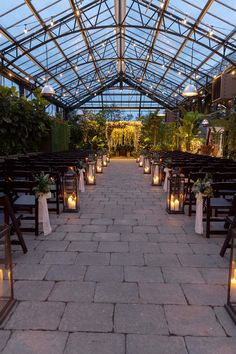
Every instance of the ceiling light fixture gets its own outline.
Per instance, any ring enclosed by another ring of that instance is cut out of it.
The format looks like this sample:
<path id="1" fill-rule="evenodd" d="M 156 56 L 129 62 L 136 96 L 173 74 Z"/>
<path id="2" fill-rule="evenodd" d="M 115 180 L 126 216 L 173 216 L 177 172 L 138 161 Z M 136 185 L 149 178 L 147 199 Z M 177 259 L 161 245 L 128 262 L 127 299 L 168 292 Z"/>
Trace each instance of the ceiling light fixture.
<path id="1" fill-rule="evenodd" d="M 191 81 L 191 77 L 190 79 L 190 84 L 187 85 L 183 91 L 182 94 L 185 97 L 193 97 L 198 95 L 198 92 L 196 87 Z M 192 43 L 191 60 L 191 69 L 192 71 L 193 61 L 193 50 L 194 42 Z"/>
<path id="2" fill-rule="evenodd" d="M 55 91 L 53 87 L 49 84 L 48 69 L 48 54 L 47 43 L 46 46 L 46 62 L 47 72 L 47 76 L 45 78 L 45 84 L 42 89 L 41 92 L 42 95 L 46 97 L 50 97 L 54 95 L 55 95 Z"/>
<path id="3" fill-rule="evenodd" d="M 186 25 L 187 23 L 187 17 L 185 15 L 185 17 L 182 21 L 181 20 L 182 24 Z"/>
<path id="4" fill-rule="evenodd" d="M 52 15 L 50 22 L 50 23 L 51 28 L 54 24 L 54 19 Z"/>

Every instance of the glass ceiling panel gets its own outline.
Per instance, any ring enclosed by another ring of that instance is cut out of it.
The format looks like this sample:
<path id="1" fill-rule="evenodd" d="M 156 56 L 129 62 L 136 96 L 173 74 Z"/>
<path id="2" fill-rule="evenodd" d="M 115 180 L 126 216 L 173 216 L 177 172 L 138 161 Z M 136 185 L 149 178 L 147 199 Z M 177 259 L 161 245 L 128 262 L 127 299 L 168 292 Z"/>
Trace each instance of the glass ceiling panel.
<path id="1" fill-rule="evenodd" d="M 199 0 L 195 2 L 188 0 L 170 0 L 164 11 L 160 8 L 160 1 L 126 0 L 126 7 L 119 8 L 119 3 L 124 4 L 123 0 L 119 1 L 111 0 L 96 1 L 86 0 L 81 1 L 69 0 L 8 0 L 1 3 L 0 49 L 3 56 L 4 70 L 11 70 L 14 78 L 14 73 L 21 76 L 23 81 L 28 79 L 37 85 L 42 85 L 47 74 L 55 87 L 59 99 L 65 104 L 71 106 L 81 101 L 90 99 L 97 104 L 104 97 L 122 104 L 122 97 L 135 97 L 134 103 L 138 106 L 137 95 L 144 103 L 147 96 L 148 101 L 160 99 L 170 106 L 174 106 L 182 100 L 181 91 L 191 76 L 199 89 L 215 75 L 235 64 L 236 58 L 236 30 L 235 26 L 236 12 L 236 0 L 213 0 L 211 6 L 205 8 L 208 0 Z M 112 80 L 132 88 L 121 91 L 110 87 Z M 131 95 L 132 89 L 135 93 Z"/>

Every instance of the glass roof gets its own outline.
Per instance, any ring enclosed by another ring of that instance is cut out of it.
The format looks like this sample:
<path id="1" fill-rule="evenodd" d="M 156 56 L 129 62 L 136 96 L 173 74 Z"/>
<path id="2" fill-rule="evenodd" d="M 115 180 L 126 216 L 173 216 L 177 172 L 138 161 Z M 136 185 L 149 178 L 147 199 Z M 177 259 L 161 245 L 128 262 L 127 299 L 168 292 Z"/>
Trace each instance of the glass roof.
<path id="1" fill-rule="evenodd" d="M 194 82 L 199 91 L 212 81 L 213 76 L 235 65 L 236 59 L 236 4 L 235 0 L 199 0 L 194 2 L 190 0 L 85 0 L 10 0 L 2 2 L 0 12 L 0 52 L 4 73 L 34 86 L 42 86 L 47 78 L 56 91 L 56 99 L 63 105 L 69 108 L 103 107 L 112 106 L 132 109 L 173 108 L 184 100 L 181 94 L 187 83 Z"/>

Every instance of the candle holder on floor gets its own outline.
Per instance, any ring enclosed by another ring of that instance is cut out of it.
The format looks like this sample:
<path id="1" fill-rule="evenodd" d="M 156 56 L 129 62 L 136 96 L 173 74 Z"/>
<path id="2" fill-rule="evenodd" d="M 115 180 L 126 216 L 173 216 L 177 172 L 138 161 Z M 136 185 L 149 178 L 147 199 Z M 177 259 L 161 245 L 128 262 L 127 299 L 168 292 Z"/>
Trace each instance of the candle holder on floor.
<path id="1" fill-rule="evenodd" d="M 236 325 L 236 229 L 232 229 L 234 230 L 231 230 L 232 236 L 231 242 L 230 257 L 229 266 L 228 287 L 227 298 L 227 302 L 225 305 L 225 307 L 230 316 Z"/>
<path id="2" fill-rule="evenodd" d="M 9 226 L 0 226 L 0 323 L 2 323 L 11 310 L 14 305 L 16 301 L 14 300 L 13 283 L 12 261 L 11 254 L 11 246 L 9 232 Z"/>
<path id="3" fill-rule="evenodd" d="M 79 210 L 79 206 L 78 185 L 78 176 L 75 172 L 70 170 L 65 173 L 63 177 L 63 211 L 66 212 L 78 212 Z"/>
<path id="4" fill-rule="evenodd" d="M 172 176 L 168 177 L 167 185 L 166 208 L 167 212 L 170 214 L 183 214 L 184 212 L 184 190 L 185 178 L 177 174 L 173 174 Z"/>

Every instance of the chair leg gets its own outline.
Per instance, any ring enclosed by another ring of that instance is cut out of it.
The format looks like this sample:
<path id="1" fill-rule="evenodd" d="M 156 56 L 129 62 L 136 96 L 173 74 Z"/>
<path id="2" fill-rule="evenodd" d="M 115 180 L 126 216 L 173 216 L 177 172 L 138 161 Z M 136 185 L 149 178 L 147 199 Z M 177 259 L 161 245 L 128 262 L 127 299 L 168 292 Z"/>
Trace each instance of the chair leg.
<path id="1" fill-rule="evenodd" d="M 56 212 L 58 216 L 60 212 L 59 199 L 59 189 L 57 184 L 56 191 Z"/>
<path id="2" fill-rule="evenodd" d="M 38 199 L 36 199 L 35 206 L 35 235 L 38 236 L 39 234 L 39 222 L 38 207 Z"/>
<path id="3" fill-rule="evenodd" d="M 225 253 L 228 247 L 229 248 L 230 248 L 230 244 L 232 237 L 231 230 L 231 228 L 228 232 L 224 242 L 220 251 L 220 256 L 223 257 L 224 257 Z"/>
<path id="4" fill-rule="evenodd" d="M 6 206 L 5 220 L 6 224 L 9 224 L 9 218 L 11 218 L 12 224 L 13 227 L 17 235 L 18 241 L 15 241 L 15 243 L 20 244 L 22 248 L 23 252 L 23 253 L 27 253 L 28 250 L 26 245 L 21 231 L 19 225 L 19 221 L 17 220 L 13 211 L 8 200 L 5 200 Z M 12 240 L 11 242 L 13 243 Z"/>
<path id="5" fill-rule="evenodd" d="M 23 253 L 27 253 L 28 249 L 27 248 L 22 234 L 17 221 L 15 218 L 14 222 L 12 218 L 12 224 L 13 222 L 14 229 L 17 235 L 19 242 L 20 246 L 21 245 L 23 252 Z"/>
<path id="6" fill-rule="evenodd" d="M 210 198 L 207 198 L 207 205 L 206 220 L 206 238 L 210 238 L 210 225 L 211 213 L 210 202 Z"/>

